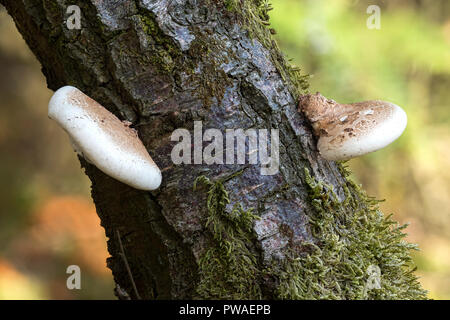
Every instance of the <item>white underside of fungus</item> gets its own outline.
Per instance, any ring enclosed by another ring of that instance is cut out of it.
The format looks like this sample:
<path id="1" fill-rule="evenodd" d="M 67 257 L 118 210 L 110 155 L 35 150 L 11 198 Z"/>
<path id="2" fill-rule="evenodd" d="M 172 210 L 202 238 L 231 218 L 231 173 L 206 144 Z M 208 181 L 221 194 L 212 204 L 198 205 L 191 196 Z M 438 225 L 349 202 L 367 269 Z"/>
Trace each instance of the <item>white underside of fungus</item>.
<path id="1" fill-rule="evenodd" d="M 49 103 L 48 115 L 60 125 L 69 135 L 75 150 L 89 162 L 108 175 L 139 190 L 156 190 L 161 183 L 161 172 L 148 153 L 138 136 L 136 131 L 121 121 L 109 111 L 75 87 L 65 86 L 56 91 Z"/>

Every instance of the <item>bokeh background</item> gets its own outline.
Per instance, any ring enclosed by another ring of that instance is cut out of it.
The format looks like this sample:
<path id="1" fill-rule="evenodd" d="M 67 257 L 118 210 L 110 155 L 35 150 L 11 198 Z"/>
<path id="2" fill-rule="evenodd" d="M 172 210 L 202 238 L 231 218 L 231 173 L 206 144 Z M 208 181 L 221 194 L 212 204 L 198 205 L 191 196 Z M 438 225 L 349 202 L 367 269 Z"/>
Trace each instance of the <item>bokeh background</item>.
<path id="1" fill-rule="evenodd" d="M 419 244 L 421 250 L 413 253 L 422 285 L 429 290 L 429 298 L 450 299 L 450 0 L 353 1 L 347 0 L 272 0 L 271 25 L 277 32 L 276 37 L 285 54 L 310 75 L 310 92 L 317 91 L 342 103 L 374 99 L 388 100 L 405 108 L 409 118 L 408 127 L 401 138 L 385 149 L 349 162 L 354 174 L 353 178 L 375 197 L 387 200 L 380 205 L 385 214 L 393 213 L 396 220 L 409 224 L 407 240 Z M 51 95 L 38 63 L 25 44 L 9 16 L 0 7 L 0 276 L 0 299 L 113 299 L 113 284 L 111 272 L 106 268 L 106 238 L 89 195 L 89 180 L 84 174 L 66 136 L 47 116 L 47 104 Z M 82 289 L 70 291 L 66 289 L 66 267 L 72 264 L 80 265 L 82 272 Z M 373 3 L 381 8 L 381 29 L 368 29 L 366 9 Z"/>

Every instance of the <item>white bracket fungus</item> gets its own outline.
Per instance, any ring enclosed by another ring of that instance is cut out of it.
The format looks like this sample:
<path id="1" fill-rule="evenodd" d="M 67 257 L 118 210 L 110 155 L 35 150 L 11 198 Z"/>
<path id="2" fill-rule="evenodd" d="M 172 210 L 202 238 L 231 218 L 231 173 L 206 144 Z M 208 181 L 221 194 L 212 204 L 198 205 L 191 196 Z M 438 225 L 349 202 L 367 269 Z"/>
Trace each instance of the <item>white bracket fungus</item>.
<path id="1" fill-rule="evenodd" d="M 369 153 L 380 149 L 391 143 L 399 137 L 405 129 L 407 124 L 407 116 L 403 109 L 392 103 L 377 100 L 361 102 L 350 104 L 340 104 L 330 99 L 326 98 L 319 93 L 301 96 L 299 103 L 299 110 L 302 111 L 309 120 L 313 128 L 315 135 L 318 139 L 317 147 L 322 157 L 328 160 L 345 160 Z"/>
<path id="2" fill-rule="evenodd" d="M 161 183 L 161 172 L 150 156 L 134 129 L 130 128 L 128 124 L 121 121 L 114 115 L 98 103 L 76 88 L 69 86 L 65 86 L 56 91 L 49 103 L 48 115 L 60 125 L 69 135 L 75 150 L 89 162 L 108 175 L 139 190 L 156 190 Z"/>

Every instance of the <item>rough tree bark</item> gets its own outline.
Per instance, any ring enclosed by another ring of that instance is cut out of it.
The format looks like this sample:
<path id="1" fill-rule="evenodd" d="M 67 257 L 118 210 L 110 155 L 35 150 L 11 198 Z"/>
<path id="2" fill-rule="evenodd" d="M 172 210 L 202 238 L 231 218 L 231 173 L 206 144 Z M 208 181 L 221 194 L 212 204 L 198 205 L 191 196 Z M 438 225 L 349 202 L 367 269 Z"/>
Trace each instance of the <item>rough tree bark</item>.
<path id="1" fill-rule="evenodd" d="M 297 99 L 305 90 L 306 82 L 297 69 L 286 63 L 271 35 L 274 31 L 267 26 L 269 6 L 264 0 L 88 0 L 75 2 L 81 9 L 81 30 L 69 30 L 66 25 L 67 9 L 74 1 L 58 0 L 0 0 L 14 19 L 18 29 L 40 62 L 50 88 L 55 90 L 64 85 L 75 85 L 124 120 L 131 121 L 155 162 L 164 170 L 162 187 L 154 192 L 137 191 L 107 176 L 80 158 L 81 163 L 92 182 L 92 195 L 108 239 L 108 265 L 121 292 L 135 298 L 153 299 L 220 298 L 424 298 L 424 293 L 412 272 L 409 251 L 413 246 L 402 241 L 401 228 L 377 210 L 376 203 L 347 178 L 346 170 L 342 164 L 323 160 L 318 154 L 310 128 L 303 115 L 297 112 Z M 280 171 L 274 175 L 260 175 L 260 165 L 173 165 L 169 156 L 175 143 L 170 140 L 171 133 L 178 128 L 193 130 L 195 120 L 202 121 L 203 128 L 232 129 L 236 128 L 279 129 L 280 145 Z M 371 266 L 380 271 L 381 288 L 368 287 Z"/>

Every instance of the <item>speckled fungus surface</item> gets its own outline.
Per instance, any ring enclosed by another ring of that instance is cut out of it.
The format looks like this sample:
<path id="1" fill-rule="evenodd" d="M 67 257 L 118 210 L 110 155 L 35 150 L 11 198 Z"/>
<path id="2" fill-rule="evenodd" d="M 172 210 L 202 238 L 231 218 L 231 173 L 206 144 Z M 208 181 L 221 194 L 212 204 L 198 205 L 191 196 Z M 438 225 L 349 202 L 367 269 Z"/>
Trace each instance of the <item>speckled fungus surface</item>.
<path id="1" fill-rule="evenodd" d="M 402 134 L 406 127 L 407 123 L 407 116 L 403 109 L 392 103 L 378 100 L 361 102 L 350 104 L 340 104 L 330 99 L 326 98 L 319 93 L 302 96 L 300 99 L 299 108 L 306 116 L 309 120 L 314 130 L 314 133 L 318 139 L 317 147 L 322 157 L 328 160 L 345 160 L 366 154 L 381 149 L 394 141 Z"/>
<path id="2" fill-rule="evenodd" d="M 135 131 L 98 103 L 76 88 L 69 86 L 65 86 L 56 91 L 49 103 L 48 115 L 60 125 L 69 135 L 75 150 L 87 160 L 108 175 L 137 189 L 146 190 L 154 190 L 158 188 L 161 182 L 161 172 L 148 153 Z"/>

